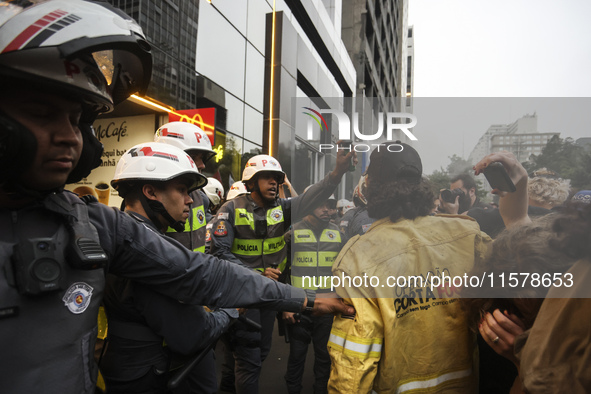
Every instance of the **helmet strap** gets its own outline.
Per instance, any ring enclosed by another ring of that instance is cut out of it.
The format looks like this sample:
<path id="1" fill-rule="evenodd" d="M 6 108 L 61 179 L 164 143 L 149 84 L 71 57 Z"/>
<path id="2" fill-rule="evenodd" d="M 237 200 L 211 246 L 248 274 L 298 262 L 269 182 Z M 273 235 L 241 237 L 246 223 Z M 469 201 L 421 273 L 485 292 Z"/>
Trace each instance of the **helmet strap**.
<path id="1" fill-rule="evenodd" d="M 185 228 L 185 224 L 180 221 L 175 221 L 172 217 L 167 211 L 164 206 L 160 201 L 149 200 L 142 194 L 140 197 L 141 204 L 149 218 L 159 229 L 167 227 L 160 221 L 158 214 L 162 217 L 167 221 L 169 226 L 178 232 L 182 232 Z"/>

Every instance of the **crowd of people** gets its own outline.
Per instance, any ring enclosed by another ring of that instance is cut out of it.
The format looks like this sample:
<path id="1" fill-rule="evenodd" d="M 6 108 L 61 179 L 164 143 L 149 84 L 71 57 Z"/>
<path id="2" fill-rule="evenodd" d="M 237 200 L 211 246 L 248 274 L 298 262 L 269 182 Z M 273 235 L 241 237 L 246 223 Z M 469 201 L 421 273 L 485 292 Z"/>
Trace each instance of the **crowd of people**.
<path id="1" fill-rule="evenodd" d="M 314 348 L 314 393 L 540 393 L 591 392 L 591 192 L 572 190 L 568 180 L 545 168 L 529 174 L 510 152 L 497 152 L 486 156 L 472 168 L 475 175 L 500 162 L 516 191 L 492 190 L 500 196 L 498 208 L 479 200 L 473 176 L 467 172 L 452 178 L 449 188 L 436 193 L 423 173 L 421 155 L 411 146 L 399 141 L 386 143 L 371 153 L 369 166 L 352 192 L 352 202 L 333 197 L 342 177 L 357 160 L 354 151 L 338 150 L 334 169 L 322 180 L 297 195 L 276 157 L 257 155 L 247 161 L 240 179 L 226 193 L 220 180 L 201 173 L 214 153 L 207 135 L 196 125 L 174 121 L 158 127 L 152 140 L 130 147 L 118 162 L 111 184 L 123 199 L 120 209 L 108 207 L 91 198 L 64 191 L 65 184 L 78 182 L 100 164 L 102 149 L 92 130 L 92 122 L 134 93 L 145 93 L 152 68 L 150 49 L 138 25 L 125 14 L 102 2 L 49 2 L 8 4 L 0 9 L 0 32 L 4 46 L 0 52 L 0 217 L 3 229 L 0 233 L 0 334 L 5 362 L 0 370 L 0 387 L 6 393 L 170 393 L 258 393 L 262 364 L 268 356 L 276 318 L 289 338 L 289 356 L 285 379 L 287 393 L 300 393 L 309 344 Z M 45 16 L 70 11 L 87 24 L 61 26 L 53 40 L 22 41 L 22 29 Z M 476 277 L 484 280 L 477 286 L 415 281 L 445 274 L 449 277 Z M 221 383 L 216 380 L 214 344 L 222 342 L 225 350 Z M 348 278 L 416 278 L 403 284 L 344 281 Z M 98 324 L 109 326 L 106 340 L 96 347 Z M 101 306 L 106 310 L 106 322 L 97 322 Z M 98 61 L 109 50 L 109 63 Z M 403 149 L 387 150 L 389 143 Z M 343 278 L 336 287 L 333 278 Z"/>

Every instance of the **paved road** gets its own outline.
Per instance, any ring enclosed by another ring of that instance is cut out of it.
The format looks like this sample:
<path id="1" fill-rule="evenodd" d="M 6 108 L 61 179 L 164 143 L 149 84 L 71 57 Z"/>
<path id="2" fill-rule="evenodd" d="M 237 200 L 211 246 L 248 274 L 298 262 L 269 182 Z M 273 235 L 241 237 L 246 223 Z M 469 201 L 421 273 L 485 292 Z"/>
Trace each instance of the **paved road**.
<path id="1" fill-rule="evenodd" d="M 273 393 L 287 393 L 285 382 L 283 377 L 287 367 L 287 361 L 289 354 L 289 344 L 286 344 L 283 337 L 278 336 L 277 324 L 275 324 L 273 336 L 273 344 L 269 355 L 263 364 L 261 375 L 259 392 L 262 394 Z M 303 381 L 303 387 L 302 394 L 313 393 L 313 349 L 310 344 L 306 362 L 306 366 Z M 216 362 L 218 378 L 218 385 L 220 381 L 221 364 L 223 360 L 223 344 L 219 342 L 216 349 Z M 225 391 L 219 391 L 219 393 L 228 393 Z"/>

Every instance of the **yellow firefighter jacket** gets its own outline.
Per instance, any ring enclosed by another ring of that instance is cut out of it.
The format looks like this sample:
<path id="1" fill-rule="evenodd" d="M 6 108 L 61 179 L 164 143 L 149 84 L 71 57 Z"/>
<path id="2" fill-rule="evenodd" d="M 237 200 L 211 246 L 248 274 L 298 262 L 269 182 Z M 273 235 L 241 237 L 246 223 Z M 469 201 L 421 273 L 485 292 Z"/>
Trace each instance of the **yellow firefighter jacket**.
<path id="1" fill-rule="evenodd" d="M 477 261 L 485 259 L 492 242 L 473 219 L 466 216 L 441 215 L 421 217 L 411 220 L 402 219 L 394 223 L 387 218 L 375 222 L 365 235 L 352 238 L 342 250 L 333 266 L 333 277 L 341 278 L 341 286 L 336 289 L 338 294 L 356 308 L 355 318 L 336 317 L 328 345 L 333 365 L 329 383 L 329 393 L 405 393 L 477 393 L 477 368 L 475 362 L 475 340 L 469 329 L 457 298 L 457 289 L 453 282 L 435 283 L 432 290 L 428 284 L 434 276 L 462 276 L 470 270 Z"/>

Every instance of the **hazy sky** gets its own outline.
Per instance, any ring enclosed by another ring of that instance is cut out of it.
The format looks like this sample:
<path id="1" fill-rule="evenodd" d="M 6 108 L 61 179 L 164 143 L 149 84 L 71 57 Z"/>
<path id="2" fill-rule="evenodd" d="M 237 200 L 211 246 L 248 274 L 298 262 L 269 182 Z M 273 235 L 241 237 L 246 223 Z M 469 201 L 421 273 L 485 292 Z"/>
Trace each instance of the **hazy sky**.
<path id="1" fill-rule="evenodd" d="M 591 0 L 503 0 L 489 1 L 463 0 L 409 0 L 409 25 L 414 25 L 414 87 L 415 109 L 418 119 L 416 130 L 419 141 L 416 145 L 424 159 L 425 174 L 449 163 L 447 157 L 456 154 L 467 158 L 475 144 L 491 123 L 510 123 L 528 113 L 537 112 L 539 132 L 560 132 L 562 137 L 591 137 L 591 101 L 583 98 L 591 96 Z M 580 97 L 574 100 L 504 100 L 503 97 Z M 485 111 L 487 100 L 446 100 L 447 97 L 497 97 L 492 101 L 494 110 Z M 439 97 L 437 114 L 439 121 L 430 114 L 427 120 L 420 112 L 432 114 L 434 101 L 419 98 Z"/>

